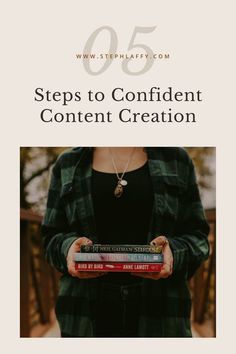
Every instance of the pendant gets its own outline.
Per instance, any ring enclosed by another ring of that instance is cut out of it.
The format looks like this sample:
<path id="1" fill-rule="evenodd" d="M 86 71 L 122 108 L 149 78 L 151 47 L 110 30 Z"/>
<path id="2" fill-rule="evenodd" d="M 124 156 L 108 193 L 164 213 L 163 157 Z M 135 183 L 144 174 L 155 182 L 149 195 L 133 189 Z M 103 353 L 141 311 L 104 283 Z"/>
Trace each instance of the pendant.
<path id="1" fill-rule="evenodd" d="M 123 179 L 118 182 L 123 186 L 125 186 L 129 183 L 125 180 Z"/>
<path id="2" fill-rule="evenodd" d="M 123 187 L 121 183 L 121 181 L 118 181 L 117 185 L 114 191 L 114 194 L 116 198 L 120 198 L 122 196 L 123 192 Z"/>

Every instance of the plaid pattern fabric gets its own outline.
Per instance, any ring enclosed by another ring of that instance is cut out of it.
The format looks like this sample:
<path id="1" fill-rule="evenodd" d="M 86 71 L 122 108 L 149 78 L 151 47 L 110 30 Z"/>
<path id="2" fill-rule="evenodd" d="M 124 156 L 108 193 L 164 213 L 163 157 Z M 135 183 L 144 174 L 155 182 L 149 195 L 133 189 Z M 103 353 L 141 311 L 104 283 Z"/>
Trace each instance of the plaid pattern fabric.
<path id="1" fill-rule="evenodd" d="M 209 252 L 209 246 L 207 238 L 209 231 L 209 227 L 206 221 L 198 190 L 193 163 L 183 148 L 149 147 L 147 149 L 149 170 L 153 186 L 154 196 L 154 206 L 147 240 L 148 244 L 156 235 L 164 235 L 168 238 L 174 257 L 174 269 L 171 277 L 159 280 L 143 279 L 140 306 L 139 337 L 191 337 L 190 321 L 191 299 L 187 284 L 187 280 L 192 276 L 203 260 L 207 259 Z M 60 289 L 56 307 L 56 313 L 62 332 L 74 337 L 94 337 L 94 311 L 96 304 L 96 292 L 98 279 L 80 279 L 71 277 L 67 272 L 66 259 L 69 247 L 79 235 L 88 237 L 96 243 L 96 231 L 91 192 L 91 182 L 92 170 L 91 166 L 92 148 L 76 148 L 62 154 L 53 168 L 47 206 L 42 229 L 46 258 L 51 265 L 63 273 L 60 282 Z"/>

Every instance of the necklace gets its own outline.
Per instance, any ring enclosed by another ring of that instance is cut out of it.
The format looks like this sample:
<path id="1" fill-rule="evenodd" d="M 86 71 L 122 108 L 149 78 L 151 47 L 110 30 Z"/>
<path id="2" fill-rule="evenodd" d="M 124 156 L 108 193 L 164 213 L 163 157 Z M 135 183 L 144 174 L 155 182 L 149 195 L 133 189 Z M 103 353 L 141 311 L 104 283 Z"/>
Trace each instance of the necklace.
<path id="1" fill-rule="evenodd" d="M 122 196 L 123 192 L 123 187 L 127 185 L 128 184 L 127 180 L 126 180 L 123 178 L 127 170 L 133 156 L 135 149 L 134 147 L 133 150 L 132 150 L 125 166 L 123 173 L 120 174 L 122 175 L 119 175 L 114 159 L 111 149 L 110 147 L 109 149 L 109 153 L 111 158 L 112 164 L 116 174 L 118 180 L 114 192 L 114 194 L 116 198 L 120 198 Z"/>

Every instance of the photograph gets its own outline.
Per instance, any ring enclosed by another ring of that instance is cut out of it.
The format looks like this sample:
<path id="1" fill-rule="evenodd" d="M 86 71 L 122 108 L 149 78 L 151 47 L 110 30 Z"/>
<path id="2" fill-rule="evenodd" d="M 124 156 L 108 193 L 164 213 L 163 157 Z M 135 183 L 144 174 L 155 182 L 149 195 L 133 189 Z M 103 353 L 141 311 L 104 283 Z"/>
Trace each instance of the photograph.
<path id="1" fill-rule="evenodd" d="M 216 147 L 169 147 L 157 146 L 141 147 L 129 146 L 116 147 L 22 147 L 20 152 L 20 337 L 91 337 L 95 338 L 174 337 L 216 337 L 216 186 L 215 182 L 216 168 Z"/>

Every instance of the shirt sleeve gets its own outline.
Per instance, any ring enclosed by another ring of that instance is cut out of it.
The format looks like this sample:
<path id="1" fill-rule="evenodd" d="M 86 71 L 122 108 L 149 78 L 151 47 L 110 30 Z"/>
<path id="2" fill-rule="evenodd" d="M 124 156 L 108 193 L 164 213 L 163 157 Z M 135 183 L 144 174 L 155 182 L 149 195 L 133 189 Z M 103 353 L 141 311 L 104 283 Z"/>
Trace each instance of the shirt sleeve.
<path id="1" fill-rule="evenodd" d="M 204 210 L 201 201 L 198 186 L 196 180 L 195 170 L 192 161 L 190 160 L 189 165 L 189 169 L 187 187 L 180 202 L 180 210 L 179 217 L 177 221 L 176 235 L 169 239 L 170 246 L 172 250 L 174 259 L 173 270 L 173 275 L 180 275 L 186 279 L 190 278 L 205 259 L 206 260 L 209 255 L 209 241 L 208 243 L 209 226 L 206 220 Z"/>
<path id="2" fill-rule="evenodd" d="M 61 176 L 59 164 L 58 163 L 53 167 L 52 173 L 47 202 L 47 206 L 44 218 L 42 225 L 42 233 L 45 256 L 50 265 L 56 268 L 59 272 L 66 273 L 67 271 L 67 264 L 66 259 L 68 251 L 71 245 L 78 237 L 77 232 L 71 232 L 68 223 L 63 204 L 61 197 Z"/>

